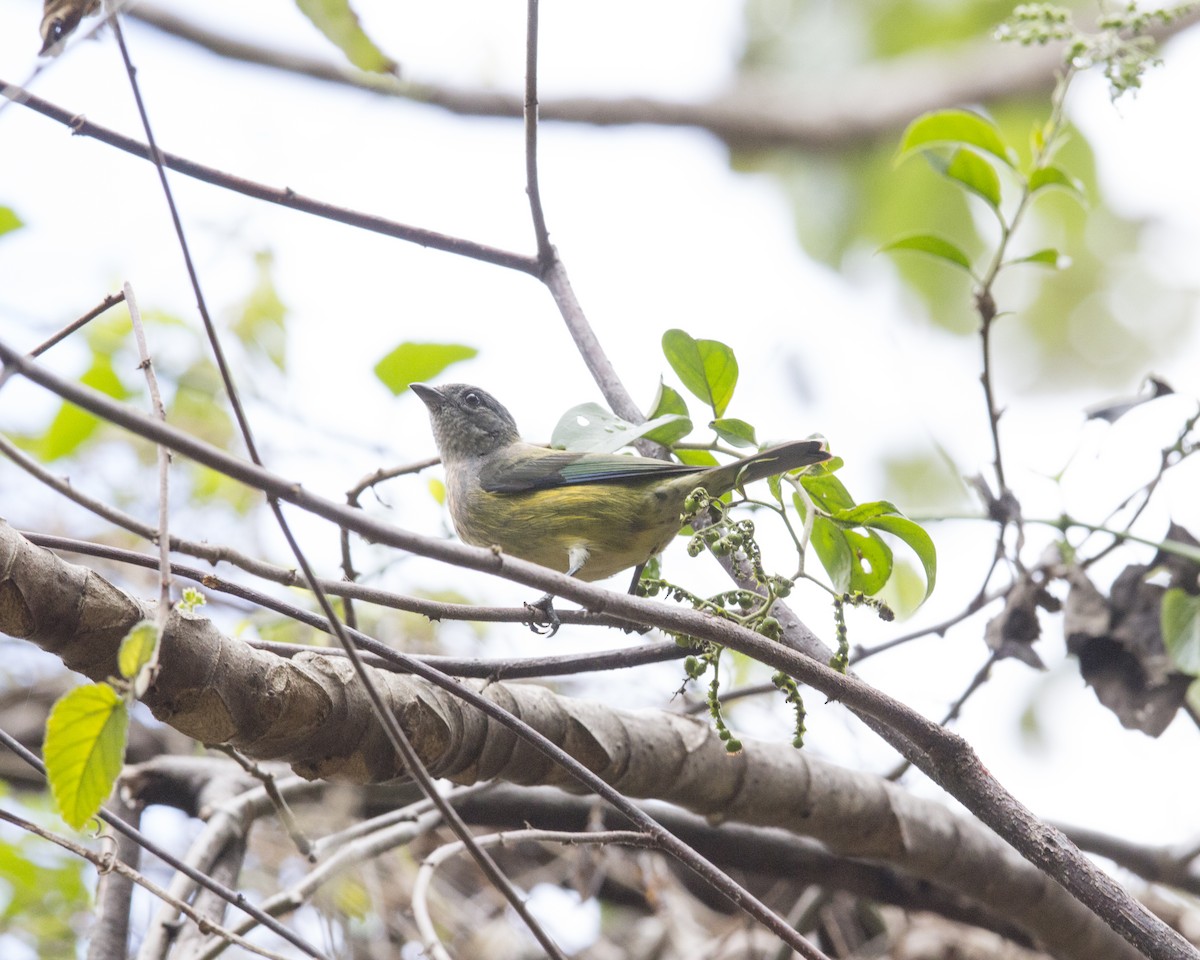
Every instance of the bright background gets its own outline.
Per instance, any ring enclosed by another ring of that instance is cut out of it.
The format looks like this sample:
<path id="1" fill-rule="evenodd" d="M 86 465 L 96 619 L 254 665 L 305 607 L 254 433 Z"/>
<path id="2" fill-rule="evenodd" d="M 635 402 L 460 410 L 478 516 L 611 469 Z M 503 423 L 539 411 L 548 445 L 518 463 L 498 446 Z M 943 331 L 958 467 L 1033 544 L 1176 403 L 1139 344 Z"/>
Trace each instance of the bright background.
<path id="1" fill-rule="evenodd" d="M 542 194 L 551 231 L 583 307 L 634 398 L 648 405 L 661 375 L 674 382 L 658 343 L 671 326 L 733 345 L 743 374 L 730 414 L 752 420 L 766 439 L 823 433 L 847 464 L 841 476 L 859 500 L 890 499 L 919 517 L 934 512 L 892 481 L 884 461 L 909 454 L 951 462 L 948 476 L 986 473 L 991 457 L 980 387 L 978 340 L 926 322 L 923 304 L 904 289 L 893 260 L 862 248 L 835 270 L 808 257 L 796 242 L 795 210 L 775 177 L 733 172 L 726 147 L 704 132 L 646 127 L 603 128 L 547 123 L 541 129 Z M 290 212 L 171 176 L 211 311 L 227 319 L 254 284 L 253 253 L 269 249 L 288 316 L 288 376 L 243 384 L 268 466 L 335 497 L 371 470 L 433 453 L 425 412 L 413 397 L 392 398 L 370 369 L 401 340 L 469 343 L 481 352 L 446 375 L 491 389 L 510 407 L 528 439 L 544 440 L 565 408 L 600 399 L 545 289 L 528 277 Z M 126 30 L 159 144 L 168 150 L 248 178 L 398 220 L 522 252 L 532 252 L 519 122 L 472 119 L 225 61 L 133 22 Z M 1054 393 L 1054 377 L 1032 377 L 1019 334 L 1001 325 L 996 359 L 1007 467 L 1027 517 L 1052 518 L 1064 509 L 1094 521 L 1147 479 L 1200 393 L 1195 294 L 1200 248 L 1200 155 L 1191 119 L 1200 89 L 1200 36 L 1194 30 L 1170 43 L 1139 95 L 1112 106 L 1102 81 L 1088 75 L 1073 90 L 1068 112 L 1096 151 L 1104 198 L 1126 218 L 1143 219 L 1146 261 L 1183 291 L 1183 325 L 1153 367 L 1181 394 L 1140 409 L 1114 426 L 1084 421 L 1083 408 L 1136 388 L 1145 369 L 1105 384 Z M 199 323 L 153 168 L 11 105 L 0 112 L 0 204 L 14 208 L 28 226 L 0 240 L 0 337 L 28 347 L 129 280 L 143 305 Z M 1051 669 L 1043 675 L 1007 660 L 967 706 L 959 727 L 995 775 L 1038 815 L 1150 842 L 1186 842 L 1200 830 L 1194 791 L 1196 728 L 1183 716 L 1157 741 L 1125 730 L 1083 685 L 1054 618 L 1038 648 Z M 705 99 L 733 81 L 744 39 L 742 8 L 724 1 L 542 5 L 541 98 L 573 94 Z M 479 0 L 446 4 L 360 3 L 367 30 L 417 80 L 520 91 L 524 57 L 524 3 Z M 864 662 L 861 675 L 917 709 L 939 717 L 986 659 L 980 617 L 963 627 Z M 142 139 L 115 41 L 105 33 L 46 66 L 31 87 L 39 96 Z M 955 614 L 974 593 L 992 555 L 993 528 L 972 521 L 929 525 L 940 549 L 939 590 L 910 622 L 888 626 L 852 612 L 852 642 L 868 645 Z M 214 27 L 285 48 L 338 56 L 285 0 L 180 2 L 167 5 Z M 455 588 L 478 602 L 519 604 L 528 590 L 411 558 L 386 558 L 362 549 L 360 568 L 391 563 L 400 590 Z M 809 697 L 809 749 L 845 764 L 888 770 L 894 759 L 842 711 Z M 36 65 L 38 3 L 0 0 L 0 78 L 23 84 Z M 1200 533 L 1199 478 L 1193 462 L 1169 476 L 1140 530 L 1161 537 L 1169 517 Z M 379 509 L 399 524 L 435 535 L 447 529 L 421 478 L 383 487 Z M 680 673 L 674 665 L 594 680 L 610 703 L 665 706 Z M 14 467 L 0 464 L 3 511 L 16 526 L 43 524 L 47 502 Z M 15 381 L 0 394 L 0 429 L 43 423 L 54 403 Z M 323 525 L 301 521 L 310 554 L 329 575 L 337 574 L 337 540 Z M 487 629 L 486 651 L 498 655 L 546 649 L 520 627 Z M 740 731 L 785 737 L 788 721 L 759 704 L 733 714 Z M 795 606 L 820 635 L 832 637 L 831 612 L 816 591 L 801 591 Z M 214 540 L 242 535 L 182 511 L 179 534 Z M 566 629 L 553 642 L 562 650 L 615 646 L 623 640 Z M 64 343 L 46 361 L 61 373 L 79 375 L 84 353 Z M 1128 289 L 1119 316 L 1136 336 L 1146 291 Z M 447 649 L 467 649 L 476 636 L 467 625 L 449 625 L 438 636 Z M 723 587 L 710 560 L 685 571 L 702 589 Z M 286 563 L 277 535 L 264 524 L 257 547 Z M 63 526 L 91 524 L 69 504 L 58 508 Z M 1151 553 L 1130 549 L 1099 581 Z M 129 463 L 94 465 L 118 483 Z M 1071 334 L 1085 352 L 1093 345 L 1085 322 Z M 911 788 L 935 795 L 938 788 L 910 772 Z M 978 507 L 962 492 L 952 512 L 975 513 Z M 1031 525 L 1031 547 L 1052 531 Z M 1049 480 L 1070 463 L 1061 486 Z"/>

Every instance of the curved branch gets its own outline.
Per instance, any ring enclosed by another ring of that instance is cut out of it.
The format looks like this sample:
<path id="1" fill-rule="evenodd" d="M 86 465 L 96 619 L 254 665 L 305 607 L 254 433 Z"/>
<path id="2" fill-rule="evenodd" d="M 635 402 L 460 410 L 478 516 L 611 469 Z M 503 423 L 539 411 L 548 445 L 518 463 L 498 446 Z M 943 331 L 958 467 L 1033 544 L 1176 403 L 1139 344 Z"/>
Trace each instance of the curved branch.
<path id="1" fill-rule="evenodd" d="M 80 407 L 145 438 L 165 445 L 229 476 L 380 543 L 453 564 L 498 575 L 605 612 L 686 636 L 700 637 L 741 652 L 845 703 L 850 709 L 882 721 L 883 734 L 928 775 L 1013 846 L 1151 958 L 1197 960 L 1200 955 L 1172 929 L 1137 903 L 1118 883 L 1091 863 L 1057 830 L 1042 823 L 992 776 L 966 741 L 858 679 L 840 673 L 728 621 L 635 596 L 621 595 L 496 551 L 420 536 L 367 517 L 341 504 L 313 494 L 300 485 L 230 455 L 194 437 L 152 419 L 88 387 L 62 379 L 0 341 L 0 361 L 27 378 Z M 443 676 L 430 671 L 430 679 L 440 684 Z M 415 664 L 414 670 L 422 676 L 428 668 Z"/>
<path id="2" fill-rule="evenodd" d="M 536 258 L 515 253 L 332 204 L 300 194 L 288 187 L 277 188 L 239 177 L 164 151 L 159 151 L 164 166 L 184 175 L 240 194 L 423 246 L 535 275 L 540 271 Z M 146 144 L 90 121 L 43 99 L 22 88 L 0 79 L 0 95 L 70 128 L 73 134 L 93 138 L 137 157 L 153 161 L 150 149 Z"/>
<path id="3" fill-rule="evenodd" d="M 962 103 L 988 103 L 1051 90 L 1063 58 L 1061 44 L 1024 48 L 976 40 L 940 54 L 912 54 L 875 64 L 861 64 L 818 85 L 793 86 L 767 78 L 739 82 L 732 90 L 702 102 L 669 101 L 647 97 L 596 98 L 574 97 L 542 100 L 541 119 L 606 126 L 644 124 L 705 129 L 736 150 L 793 147 L 815 151 L 835 151 L 890 136 L 922 112 Z M 157 29 L 221 56 L 380 95 L 409 100 L 467 116 L 521 118 L 525 105 L 520 94 L 399 80 L 393 76 L 367 74 L 325 59 L 249 43 L 148 4 L 139 4 L 129 15 Z M 1152 32 L 1160 41 L 1200 22 L 1200 12 L 1195 12 Z"/>
<path id="4" fill-rule="evenodd" d="M 783 743 L 746 743 L 743 752 L 732 756 L 708 722 L 657 710 L 619 711 L 601 703 L 565 698 L 538 686 L 478 683 L 435 686 L 420 678 L 374 670 L 373 682 L 431 774 L 462 784 L 497 779 L 578 789 L 574 777 L 479 709 L 486 704 L 515 715 L 625 796 L 660 798 L 698 814 L 815 837 L 836 854 L 888 862 L 917 878 L 951 888 L 1001 911 L 1062 958 L 1135 958 L 1142 955 L 996 835 L 939 803 L 919 798 L 875 776 L 839 768 Z M 228 744 L 257 758 L 284 761 L 305 778 L 377 783 L 406 774 L 350 665 L 311 654 L 284 660 L 221 634 L 210 621 L 172 614 L 162 639 L 161 670 L 143 699 L 156 717 L 201 742 Z M 150 608 L 92 573 L 31 545 L 5 524 L 0 529 L 0 628 L 56 654 L 67 667 L 99 680 L 114 674 L 121 638 Z"/>

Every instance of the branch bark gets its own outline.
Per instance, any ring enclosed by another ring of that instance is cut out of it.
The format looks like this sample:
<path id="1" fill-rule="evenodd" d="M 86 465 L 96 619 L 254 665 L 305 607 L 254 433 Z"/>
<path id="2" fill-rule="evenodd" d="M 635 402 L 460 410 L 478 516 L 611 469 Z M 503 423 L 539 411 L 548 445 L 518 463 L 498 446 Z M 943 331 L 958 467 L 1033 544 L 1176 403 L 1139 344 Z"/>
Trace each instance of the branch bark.
<path id="1" fill-rule="evenodd" d="M 145 416 L 92 389 L 62 379 L 0 341 L 0 360 L 9 368 L 82 408 L 257 488 L 380 543 L 472 569 L 489 572 L 635 622 L 656 626 L 673 634 L 700 637 L 747 654 L 840 701 L 859 714 L 879 719 L 913 762 L 1028 859 L 1060 883 L 1153 960 L 1198 960 L 1200 953 L 1138 903 L 1118 883 L 1091 863 L 1057 830 L 1041 822 L 989 773 L 966 741 L 853 677 L 844 675 L 726 620 L 633 596 L 614 593 L 496 551 L 416 535 L 309 492 L 300 485 L 230 455 L 194 437 Z M 413 661 L 411 669 L 440 685 L 447 679 Z"/>
<path id="2" fill-rule="evenodd" d="M 783 744 L 749 743 L 741 754 L 730 756 L 709 724 L 665 711 L 616 711 L 603 704 L 560 697 L 538 686 L 475 683 L 472 688 L 542 732 L 626 795 L 662 799 L 702 815 L 814 836 L 839 855 L 885 861 L 918 878 L 947 887 L 1004 913 L 1061 958 L 1135 958 L 1142 955 L 1062 888 L 977 823 L 875 777 L 833 766 Z M 201 742 L 229 744 L 256 758 L 286 761 L 302 776 L 366 783 L 392 779 L 405 773 L 348 664 L 312 654 L 283 659 L 221 634 L 210 621 L 172 614 L 162 641 L 159 676 L 143 698 L 156 717 Z M 152 613 L 152 605 L 129 596 L 99 576 L 32 545 L 6 524 L 0 524 L 0 629 L 58 655 L 66 666 L 99 681 L 113 674 L 119 642 L 129 628 Z M 373 679 L 431 772 L 463 784 L 493 779 L 574 788 L 575 781 L 529 745 L 461 699 L 422 680 L 379 670 Z"/>

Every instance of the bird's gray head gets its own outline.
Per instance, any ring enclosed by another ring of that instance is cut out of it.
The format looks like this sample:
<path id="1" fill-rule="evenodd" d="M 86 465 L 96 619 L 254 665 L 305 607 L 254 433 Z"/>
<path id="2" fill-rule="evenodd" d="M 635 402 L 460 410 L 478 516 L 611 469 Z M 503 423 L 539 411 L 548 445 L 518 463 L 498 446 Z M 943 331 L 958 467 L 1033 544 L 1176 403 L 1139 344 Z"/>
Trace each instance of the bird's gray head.
<path id="1" fill-rule="evenodd" d="M 465 384 L 447 384 L 437 387 L 415 382 L 409 386 L 426 405 L 429 411 L 435 441 L 444 463 L 474 457 L 484 457 L 503 447 L 520 439 L 516 424 L 508 410 L 487 392 L 477 387 Z"/>

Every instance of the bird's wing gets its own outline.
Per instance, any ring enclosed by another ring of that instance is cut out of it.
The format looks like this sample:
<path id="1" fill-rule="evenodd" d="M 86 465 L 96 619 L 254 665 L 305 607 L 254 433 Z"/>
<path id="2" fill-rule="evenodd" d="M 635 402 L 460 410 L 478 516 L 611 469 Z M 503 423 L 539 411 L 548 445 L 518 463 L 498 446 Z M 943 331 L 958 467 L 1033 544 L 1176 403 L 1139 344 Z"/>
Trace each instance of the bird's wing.
<path id="1" fill-rule="evenodd" d="M 480 483 L 485 491 L 496 493 L 513 493 L 573 485 L 612 482 L 629 479 L 645 479 L 680 475 L 697 471 L 703 468 L 648 458 L 547 450 L 535 447 L 537 453 L 488 463 L 480 471 Z"/>

